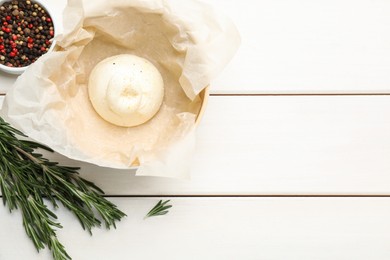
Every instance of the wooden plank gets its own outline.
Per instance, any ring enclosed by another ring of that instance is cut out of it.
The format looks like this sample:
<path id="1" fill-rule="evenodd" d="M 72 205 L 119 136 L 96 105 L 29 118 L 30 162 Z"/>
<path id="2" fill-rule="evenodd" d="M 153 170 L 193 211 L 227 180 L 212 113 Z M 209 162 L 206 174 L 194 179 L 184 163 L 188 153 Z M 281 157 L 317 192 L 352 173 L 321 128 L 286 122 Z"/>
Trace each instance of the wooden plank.
<path id="1" fill-rule="evenodd" d="M 212 96 L 198 131 L 197 149 L 193 161 L 192 180 L 181 180 L 147 177 L 134 177 L 131 171 L 121 171 L 93 166 L 88 164 L 71 161 L 59 155 L 49 155 L 52 159 L 60 161 L 64 164 L 82 166 L 83 176 L 97 183 L 110 195 L 232 195 L 260 195 L 279 194 L 283 195 L 306 194 L 337 194 L 341 195 L 360 194 L 390 194 L 390 159 L 390 96 L 242 96 L 238 97 Z"/>
<path id="2" fill-rule="evenodd" d="M 370 259 L 384 260 L 390 258 L 390 248 L 388 242 L 390 238 L 390 198 L 347 198 L 290 198 L 279 198 L 211 199 L 173 198 L 173 207 L 167 216 L 143 220 L 144 215 L 158 200 L 157 198 L 143 199 L 116 198 L 111 200 L 127 213 L 128 217 L 118 225 L 117 231 L 96 230 L 91 238 L 79 225 L 70 214 L 61 209 L 57 211 L 60 220 L 65 228 L 57 233 L 73 258 L 86 260 L 99 259 L 110 259 L 114 260 L 125 259 L 170 259 L 174 260 L 191 259 L 267 259 L 273 260 L 296 259 L 314 259 L 318 260 L 343 259 L 365 260 Z M 10 260 L 28 259 L 51 260 L 47 250 L 38 255 L 24 233 L 19 213 L 10 214 L 0 206 L 0 226 L 4 235 L 0 236 L 0 258 Z"/>
<path id="3" fill-rule="evenodd" d="M 2 71 L 0 71 L 0 95 L 4 94 L 6 93 L 8 89 L 10 89 L 16 80 L 17 79 L 17 75 L 14 75 L 6 73 Z"/>
<path id="4" fill-rule="evenodd" d="M 390 10 L 390 2 L 385 0 L 321 0 L 317 1 L 301 0 L 290 1 L 282 0 L 269 1 L 265 0 L 254 1 L 250 0 L 239 1 L 235 0 L 206 0 L 220 10 L 232 17 L 242 35 L 242 46 L 234 59 L 216 81 L 212 84 L 214 93 L 371 93 L 384 92 L 389 93 L 390 89 L 390 35 L 388 31 L 390 20 L 388 14 Z"/>
<path id="5" fill-rule="evenodd" d="M 385 0 L 322 0 L 318 1 L 298 0 L 293 1 L 279 0 L 272 1 L 264 0 L 255 1 L 249 0 L 240 1 L 234 0 L 206 0 L 219 10 L 229 15 L 236 24 L 242 35 L 242 45 L 237 55 L 225 70 L 212 84 L 212 93 L 390 93 L 390 35 L 388 31 L 390 24 L 390 19 L 387 15 L 390 11 L 390 2 Z M 67 0 L 60 0 L 52 1 L 44 0 L 62 23 L 61 13 Z M 0 73 L 0 92 L 5 92 L 12 84 L 12 80 Z"/>

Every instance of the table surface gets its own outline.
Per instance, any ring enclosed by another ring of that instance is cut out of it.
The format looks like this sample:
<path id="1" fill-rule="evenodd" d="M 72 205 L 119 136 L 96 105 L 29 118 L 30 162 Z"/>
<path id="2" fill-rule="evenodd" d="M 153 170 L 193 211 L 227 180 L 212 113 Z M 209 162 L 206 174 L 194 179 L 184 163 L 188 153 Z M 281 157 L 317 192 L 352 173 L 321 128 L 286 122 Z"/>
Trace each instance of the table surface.
<path id="1" fill-rule="evenodd" d="M 81 166 L 83 176 L 93 181 L 105 190 L 108 197 L 129 216 L 118 224 L 117 230 L 96 229 L 92 237 L 83 231 L 73 216 L 63 209 L 56 210 L 64 228 L 58 235 L 74 259 L 231 259 L 303 260 L 320 259 L 389 260 L 390 253 L 390 135 L 390 2 L 386 0 L 293 0 L 257 0 L 207 0 L 234 20 L 242 35 L 242 46 L 233 60 L 213 83 L 206 113 L 197 132 L 197 147 L 193 164 L 191 181 L 148 177 L 135 177 L 133 172 L 108 169 L 73 161 L 56 154 L 49 157 L 65 164 Z M 24 233 L 19 212 L 11 213 L 0 207 L 0 259 L 51 259 L 49 251 L 45 250 L 38 254 Z M 171 198 L 173 207 L 167 216 L 143 220 L 145 213 L 161 198 Z M 5 94 L 16 78 L 0 72 L 0 92 Z M 50 10 L 60 16 L 66 4 L 65 0 L 46 0 Z"/>

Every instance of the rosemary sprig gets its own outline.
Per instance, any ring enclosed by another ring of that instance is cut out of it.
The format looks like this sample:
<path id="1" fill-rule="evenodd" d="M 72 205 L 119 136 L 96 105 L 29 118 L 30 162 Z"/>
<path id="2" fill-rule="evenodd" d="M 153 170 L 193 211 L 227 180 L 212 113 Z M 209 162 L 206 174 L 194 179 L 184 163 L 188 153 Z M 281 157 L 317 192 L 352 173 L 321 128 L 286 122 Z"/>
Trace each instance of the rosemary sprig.
<path id="1" fill-rule="evenodd" d="M 91 228 L 101 226 L 102 221 L 106 228 L 115 227 L 115 222 L 121 220 L 125 215 L 117 206 L 102 197 L 103 191 L 95 185 L 79 176 L 77 167 L 71 167 L 61 166 L 44 158 L 42 154 L 35 152 L 38 148 L 53 152 L 50 148 L 32 141 L 24 140 L 17 137 L 26 137 L 23 133 L 13 128 L 0 117 L 0 188 L 4 205 L 8 206 L 10 212 L 16 209 L 20 209 L 23 220 L 23 225 L 28 236 L 32 240 L 38 252 L 46 246 L 50 249 L 55 260 L 71 259 L 57 237 L 56 230 L 63 227 L 57 222 L 57 216 L 46 206 L 44 198 L 52 204 L 55 209 L 59 207 L 58 202 L 70 210 L 78 219 L 82 227 L 92 234 Z"/>
<path id="2" fill-rule="evenodd" d="M 167 200 L 163 202 L 161 199 L 149 212 L 145 217 L 145 219 L 151 217 L 159 216 L 167 214 L 169 211 L 167 210 L 173 206 L 171 205 L 167 205 L 170 201 L 171 200 Z"/>

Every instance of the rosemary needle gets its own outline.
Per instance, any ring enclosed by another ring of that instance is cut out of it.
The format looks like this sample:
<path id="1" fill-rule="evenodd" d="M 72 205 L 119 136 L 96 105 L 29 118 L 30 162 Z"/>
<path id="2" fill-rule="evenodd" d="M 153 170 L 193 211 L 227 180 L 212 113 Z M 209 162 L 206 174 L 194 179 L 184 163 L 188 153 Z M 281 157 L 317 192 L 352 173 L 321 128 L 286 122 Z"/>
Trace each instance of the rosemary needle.
<path id="1" fill-rule="evenodd" d="M 170 201 L 171 200 L 167 200 L 163 202 L 161 199 L 149 212 L 145 217 L 144 219 L 151 217 L 159 216 L 167 214 L 169 211 L 167 210 L 173 206 L 171 205 L 167 205 Z"/>
<path id="2" fill-rule="evenodd" d="M 91 228 L 101 226 L 103 221 L 105 228 L 115 227 L 115 222 L 120 220 L 126 215 L 113 204 L 103 197 L 103 191 L 95 185 L 79 176 L 79 168 L 62 166 L 45 158 L 35 150 L 39 149 L 53 152 L 50 148 L 32 141 L 24 140 L 17 137 L 26 137 L 23 133 L 13 128 L 0 117 L 0 190 L 2 194 L 3 204 L 7 206 L 10 212 L 18 208 L 22 215 L 23 223 L 26 233 L 39 251 L 47 246 L 51 250 L 54 260 L 64 260 L 71 259 L 64 247 L 57 238 L 56 230 L 62 227 L 57 220 L 57 216 L 46 205 L 47 201 L 58 209 L 60 203 L 74 214 L 83 228 L 92 234 Z"/>

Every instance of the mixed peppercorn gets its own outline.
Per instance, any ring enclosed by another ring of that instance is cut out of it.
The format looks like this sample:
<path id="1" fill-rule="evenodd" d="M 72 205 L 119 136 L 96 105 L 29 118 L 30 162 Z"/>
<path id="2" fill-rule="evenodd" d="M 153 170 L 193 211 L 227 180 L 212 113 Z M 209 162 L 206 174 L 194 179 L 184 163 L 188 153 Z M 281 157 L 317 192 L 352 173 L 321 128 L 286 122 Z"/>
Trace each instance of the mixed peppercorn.
<path id="1" fill-rule="evenodd" d="M 44 8 L 40 4 L 30 0 L 6 1 L 0 5 L 0 19 L 1 23 L 0 38 L 0 64 L 10 67 L 24 67 L 29 65 L 50 49 L 54 35 L 54 28 L 52 19 Z"/>

